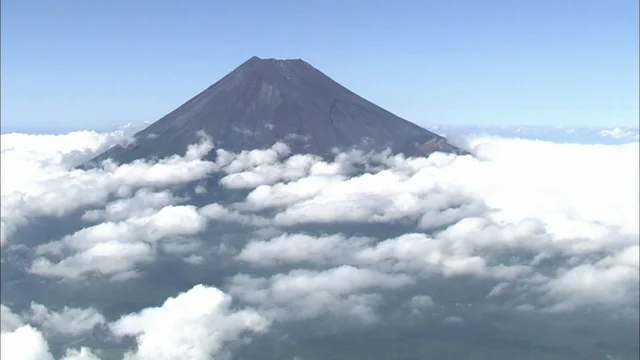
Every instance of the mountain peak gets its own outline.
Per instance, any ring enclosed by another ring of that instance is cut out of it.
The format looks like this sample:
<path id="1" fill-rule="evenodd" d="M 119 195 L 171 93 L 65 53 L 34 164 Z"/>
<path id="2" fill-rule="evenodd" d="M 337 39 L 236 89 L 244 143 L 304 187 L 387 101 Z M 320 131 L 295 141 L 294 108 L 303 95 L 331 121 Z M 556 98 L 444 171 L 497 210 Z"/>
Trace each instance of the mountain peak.
<path id="1" fill-rule="evenodd" d="M 302 59 L 286 59 L 266 58 L 262 58 L 255 56 L 253 56 L 242 64 L 234 71 L 235 73 L 245 71 L 257 71 L 266 72 L 273 71 L 277 72 L 284 69 L 296 67 L 301 69 L 307 67 L 313 67 Z"/>
<path id="2" fill-rule="evenodd" d="M 432 151 L 459 152 L 457 148 L 446 143 L 445 139 L 391 113 L 353 93 L 301 59 L 263 59 L 253 56 L 217 82 L 176 109 L 136 134 L 136 146 L 132 148 L 116 147 L 99 156 L 96 160 L 112 157 L 119 162 L 130 161 L 144 157 L 163 157 L 184 152 L 189 144 L 197 142 L 202 131 L 214 139 L 216 145 L 230 151 L 238 151 L 269 147 L 279 140 L 287 143 L 295 153 L 309 153 L 324 156 L 331 155 L 335 149 L 360 148 L 364 150 L 382 150 L 386 148 L 412 156 L 425 155 Z"/>
<path id="3" fill-rule="evenodd" d="M 247 62 L 300 62 L 300 61 L 304 62 L 303 60 L 299 58 L 293 59 L 288 59 L 268 58 L 261 58 L 257 56 L 253 55 Z"/>

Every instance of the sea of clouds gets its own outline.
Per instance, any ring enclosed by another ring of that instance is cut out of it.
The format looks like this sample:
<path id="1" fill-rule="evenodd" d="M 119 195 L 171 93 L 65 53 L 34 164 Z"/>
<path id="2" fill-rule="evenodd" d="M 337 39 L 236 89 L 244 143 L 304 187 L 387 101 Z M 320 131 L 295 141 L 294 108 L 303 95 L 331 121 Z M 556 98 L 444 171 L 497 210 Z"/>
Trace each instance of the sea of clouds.
<path id="1" fill-rule="evenodd" d="M 488 306 L 527 312 L 563 314 L 579 311 L 599 311 L 637 318 L 639 271 L 639 152 L 637 135 L 622 136 L 621 130 L 599 136 L 617 136 L 617 144 L 556 142 L 508 136 L 458 134 L 455 141 L 474 155 L 459 156 L 436 153 L 427 158 L 406 158 L 385 153 L 341 153 L 329 161 L 310 155 L 289 155 L 287 144 L 277 143 L 272 148 L 235 154 L 216 148 L 206 135 L 182 154 L 163 159 L 120 164 L 109 161 L 87 171 L 76 167 L 115 144 L 132 140 L 130 130 L 105 133 L 83 131 L 60 135 L 2 134 L 1 229 L 3 284 L 1 359 L 100 359 L 101 352 L 80 344 L 89 334 L 126 345 L 125 359 L 194 359 L 227 358 L 244 343 L 283 324 L 327 317 L 372 324 L 382 320 L 385 304 L 392 302 L 412 315 L 447 306 L 452 300 L 431 289 L 430 284 L 461 278 L 478 280 L 486 290 L 467 306 Z M 164 263 L 171 263 L 198 279 L 176 285 L 153 306 L 122 312 L 101 309 L 94 300 L 81 301 L 76 290 L 100 286 L 126 287 L 154 277 Z M 74 223 L 34 235 L 31 230 L 55 220 Z M 50 289 L 74 295 L 74 304 L 54 301 Z M 51 342 L 65 343 L 62 355 L 51 350 Z M 19 301 L 24 295 L 27 282 L 33 298 Z M 215 191 L 238 195 L 220 197 Z M 215 273 L 220 280 L 206 282 Z"/>

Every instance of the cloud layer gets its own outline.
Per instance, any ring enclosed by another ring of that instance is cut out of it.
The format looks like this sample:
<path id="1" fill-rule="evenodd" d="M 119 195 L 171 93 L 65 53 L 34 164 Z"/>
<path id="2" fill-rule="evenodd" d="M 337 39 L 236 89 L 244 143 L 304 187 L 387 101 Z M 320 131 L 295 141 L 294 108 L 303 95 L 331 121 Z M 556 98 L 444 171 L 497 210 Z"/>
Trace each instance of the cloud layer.
<path id="1" fill-rule="evenodd" d="M 234 154 L 213 147 L 213 142 L 205 136 L 182 154 L 163 159 L 120 164 L 108 161 L 91 170 L 76 169 L 77 165 L 128 136 L 124 133 L 101 134 L 83 132 L 57 136 L 2 135 L 2 266 L 27 278 L 53 281 L 78 290 L 77 284 L 98 283 L 116 287 L 153 278 L 167 263 L 204 284 L 177 286 L 178 292 L 140 302 L 148 305 L 110 318 L 97 303 L 78 300 L 83 306 L 53 306 L 40 297 L 19 305 L 21 313 L 2 306 L 2 344 L 2 356 L 19 359 L 54 359 L 49 343 L 58 338 L 81 339 L 89 334 L 120 343 L 133 342 L 124 353 L 124 359 L 207 359 L 213 356 L 228 356 L 236 346 L 277 326 L 313 319 L 355 320 L 366 325 L 382 320 L 391 306 L 416 316 L 457 307 L 464 297 L 435 290 L 469 278 L 474 282 L 473 296 L 464 296 L 465 306 L 529 312 L 569 314 L 578 311 L 601 311 L 637 316 L 639 253 L 639 150 L 637 142 L 614 145 L 561 143 L 480 135 L 459 140 L 475 155 L 459 156 L 436 153 L 427 158 L 407 158 L 387 154 L 344 153 L 328 160 L 309 155 L 290 155 L 287 145 L 278 142 L 272 148 Z M 101 351 L 64 345 L 63 359 L 98 359 Z M 29 231 L 45 224 L 64 224 L 34 236 Z M 3 288 L 3 297 L 15 295 L 8 286 Z"/>
<path id="2" fill-rule="evenodd" d="M 54 312 L 39 304 L 32 304 L 31 312 L 22 317 L 14 313 L 7 307 L 2 304 L 2 357 L 8 359 L 25 359 L 42 360 L 54 358 L 49 349 L 49 345 L 40 329 L 60 334 L 79 336 L 97 327 L 104 327 L 116 338 L 133 337 L 136 342 L 136 348 L 125 353 L 124 358 L 130 360 L 173 359 L 187 359 L 204 360 L 225 356 L 224 345 L 237 340 L 240 335 L 246 332 L 263 332 L 269 327 L 269 321 L 252 309 L 238 310 L 231 309 L 231 297 L 216 288 L 199 285 L 165 301 L 161 306 L 148 308 L 137 313 L 127 314 L 114 321 L 107 324 L 103 315 L 92 309 L 64 309 L 60 312 Z M 99 359 L 98 355 L 90 349 L 83 347 L 78 349 L 68 348 L 61 360 L 78 360 Z M 34 324 L 40 325 L 38 329 Z"/>

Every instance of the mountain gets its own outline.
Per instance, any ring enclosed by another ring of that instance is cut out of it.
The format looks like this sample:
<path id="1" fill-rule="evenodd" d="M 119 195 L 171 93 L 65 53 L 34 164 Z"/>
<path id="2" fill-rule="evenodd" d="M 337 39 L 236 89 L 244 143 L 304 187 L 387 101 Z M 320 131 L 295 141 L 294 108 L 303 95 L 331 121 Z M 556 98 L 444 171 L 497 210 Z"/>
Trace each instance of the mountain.
<path id="1" fill-rule="evenodd" d="M 114 147 L 93 160 L 99 161 L 110 157 L 119 162 L 128 162 L 138 158 L 161 157 L 184 152 L 188 145 L 199 141 L 199 132 L 203 131 L 214 139 L 216 145 L 230 151 L 238 151 L 269 147 L 277 141 L 283 141 L 289 145 L 294 153 L 306 153 L 324 156 L 332 154 L 332 148 L 345 149 L 381 150 L 388 147 L 394 152 L 412 156 L 426 155 L 434 151 L 461 152 L 456 148 L 448 144 L 444 138 L 401 118 L 353 93 L 301 59 L 283 60 L 252 57 L 223 78 L 176 109 L 135 135 L 135 145 Z"/>

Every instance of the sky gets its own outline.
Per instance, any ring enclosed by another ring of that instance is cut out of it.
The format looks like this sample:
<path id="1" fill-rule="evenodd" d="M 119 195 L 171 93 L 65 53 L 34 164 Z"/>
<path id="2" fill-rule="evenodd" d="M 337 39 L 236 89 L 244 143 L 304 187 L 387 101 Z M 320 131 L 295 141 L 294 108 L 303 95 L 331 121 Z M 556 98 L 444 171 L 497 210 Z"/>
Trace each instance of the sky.
<path id="1" fill-rule="evenodd" d="M 253 55 L 265 58 L 302 58 L 353 91 L 396 114 L 418 124 L 614 126 L 636 126 L 638 122 L 638 2 L 634 0 L 545 0 L 509 1 L 505 0 L 403 1 L 401 6 L 394 2 L 369 0 L 308 2 L 285 0 L 273 2 L 250 0 L 236 3 L 203 1 L 134 1 L 35 0 L 1 2 L 1 110 L 2 132 L 59 133 L 82 129 L 108 130 L 123 124 L 156 120 L 197 94 Z"/>

